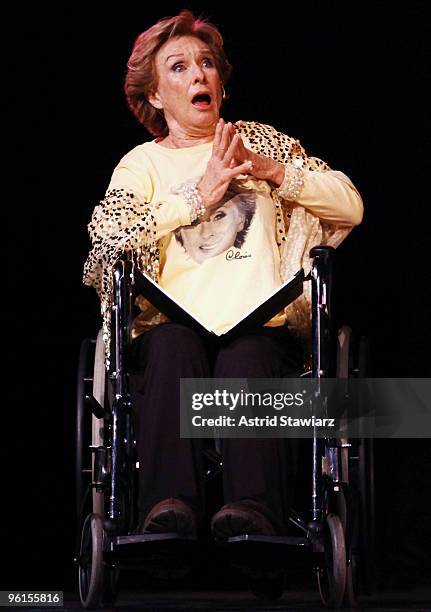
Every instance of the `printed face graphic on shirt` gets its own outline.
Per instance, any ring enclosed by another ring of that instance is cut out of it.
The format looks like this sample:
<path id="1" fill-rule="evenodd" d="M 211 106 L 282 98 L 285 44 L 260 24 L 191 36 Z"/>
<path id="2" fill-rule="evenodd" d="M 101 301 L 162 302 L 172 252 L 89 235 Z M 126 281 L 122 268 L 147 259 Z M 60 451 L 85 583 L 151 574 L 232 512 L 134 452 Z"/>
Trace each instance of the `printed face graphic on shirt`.
<path id="1" fill-rule="evenodd" d="M 239 193 L 229 191 L 226 198 L 221 201 L 220 205 L 211 215 L 209 219 L 190 226 L 183 226 L 176 231 L 176 237 L 190 257 L 199 264 L 209 258 L 220 254 L 233 247 L 241 248 L 255 211 L 255 197 L 252 191 Z"/>

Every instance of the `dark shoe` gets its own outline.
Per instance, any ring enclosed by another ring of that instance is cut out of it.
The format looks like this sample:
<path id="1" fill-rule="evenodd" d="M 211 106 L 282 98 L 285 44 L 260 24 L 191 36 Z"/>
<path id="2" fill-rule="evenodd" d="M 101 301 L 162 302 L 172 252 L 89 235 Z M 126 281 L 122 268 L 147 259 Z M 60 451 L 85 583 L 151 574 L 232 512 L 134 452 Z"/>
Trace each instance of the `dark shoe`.
<path id="1" fill-rule="evenodd" d="M 224 505 L 214 516 L 211 522 L 211 528 L 214 538 L 218 541 L 224 541 L 231 537 L 248 534 L 251 535 L 275 535 L 276 531 L 271 521 L 260 512 L 248 506 L 246 502 L 239 501 Z"/>
<path id="2" fill-rule="evenodd" d="M 143 524 L 140 529 L 140 533 L 176 533 L 183 536 L 195 536 L 197 531 L 195 514 L 191 508 L 187 504 L 180 500 L 175 498 L 169 498 L 160 502 L 153 507 L 146 517 Z"/>

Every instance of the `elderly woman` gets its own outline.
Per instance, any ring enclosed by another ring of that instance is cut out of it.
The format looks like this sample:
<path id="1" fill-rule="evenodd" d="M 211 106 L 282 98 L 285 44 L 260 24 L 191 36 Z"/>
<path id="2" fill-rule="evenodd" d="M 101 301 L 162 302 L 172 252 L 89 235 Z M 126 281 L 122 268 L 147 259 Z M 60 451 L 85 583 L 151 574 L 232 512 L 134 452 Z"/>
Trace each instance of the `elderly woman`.
<path id="1" fill-rule="evenodd" d="M 128 63 L 125 90 L 131 112 L 155 138 L 138 146 L 123 157 L 115 169 L 103 201 L 95 208 L 89 229 L 93 247 L 85 266 L 84 283 L 96 287 L 101 299 L 108 360 L 112 268 L 120 253 L 132 250 L 137 264 L 198 318 L 203 318 L 217 332 L 223 331 L 299 269 L 309 270 L 308 251 L 316 243 L 337 246 L 362 218 L 363 208 L 360 196 L 348 177 L 317 158 L 308 157 L 298 141 L 266 125 L 245 121 L 228 123 L 219 117 L 231 68 L 224 54 L 222 36 L 213 25 L 183 10 L 178 16 L 162 19 L 138 37 Z M 310 294 L 306 293 L 263 326 L 213 352 L 194 331 L 167 320 L 144 300 L 137 299 L 143 310 L 134 323 L 131 351 L 133 363 L 132 399 L 136 416 L 137 449 L 140 464 L 139 529 L 146 532 L 173 531 L 194 534 L 205 516 L 200 441 L 179 438 L 179 382 L 181 377 L 282 377 L 300 372 L 301 357 L 296 334 L 307 333 L 310 321 Z M 223 481 L 225 504 L 210 521 L 213 534 L 219 540 L 246 532 L 262 534 L 284 533 L 288 512 L 288 455 L 283 439 L 226 439 L 221 442 L 224 465 Z"/>

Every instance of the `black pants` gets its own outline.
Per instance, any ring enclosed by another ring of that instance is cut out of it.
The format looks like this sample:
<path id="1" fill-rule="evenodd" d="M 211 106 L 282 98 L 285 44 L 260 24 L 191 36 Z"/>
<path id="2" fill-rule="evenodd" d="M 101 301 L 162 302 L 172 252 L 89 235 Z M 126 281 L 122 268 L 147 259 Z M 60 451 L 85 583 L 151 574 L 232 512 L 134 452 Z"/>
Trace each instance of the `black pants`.
<path id="1" fill-rule="evenodd" d="M 194 331 L 175 323 L 167 323 L 158 326 L 140 336 L 132 342 L 132 361 L 131 392 L 134 411 L 140 474 L 139 511 L 141 520 L 157 502 L 169 497 L 179 498 L 191 505 L 200 519 L 205 515 L 202 452 L 204 440 L 179 438 L 180 395 L 180 377 L 259 377 L 264 378 L 294 376 L 300 374 L 301 352 L 298 341 L 286 327 L 260 328 L 216 350 L 206 345 Z M 291 467 L 292 449 L 283 439 L 222 439 L 223 485 L 225 503 L 251 498 L 281 529 L 287 518 L 289 495 L 288 484 L 292 477 Z"/>

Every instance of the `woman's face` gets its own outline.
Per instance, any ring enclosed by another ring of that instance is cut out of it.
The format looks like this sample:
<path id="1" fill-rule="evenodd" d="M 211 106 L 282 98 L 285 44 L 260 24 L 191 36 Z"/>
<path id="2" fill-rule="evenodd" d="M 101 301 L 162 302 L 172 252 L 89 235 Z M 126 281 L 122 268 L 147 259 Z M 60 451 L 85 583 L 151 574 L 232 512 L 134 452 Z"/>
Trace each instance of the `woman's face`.
<path id="1" fill-rule="evenodd" d="M 222 84 L 211 52 L 206 43 L 192 36 L 181 36 L 167 41 L 158 51 L 155 58 L 155 62 L 158 81 L 157 89 L 149 98 L 150 103 L 158 109 L 163 109 L 165 118 L 170 132 L 180 132 L 189 135 L 199 136 L 212 134 L 219 118 L 219 111 L 222 100 Z"/>
<path id="2" fill-rule="evenodd" d="M 204 221 L 193 227 L 183 227 L 180 231 L 184 247 L 187 252 L 196 262 L 201 263 L 208 258 L 213 257 L 225 251 L 234 245 L 237 234 L 244 229 L 245 219 L 245 213 L 240 209 L 241 202 L 239 197 L 235 196 L 214 212 L 208 221 Z"/>

